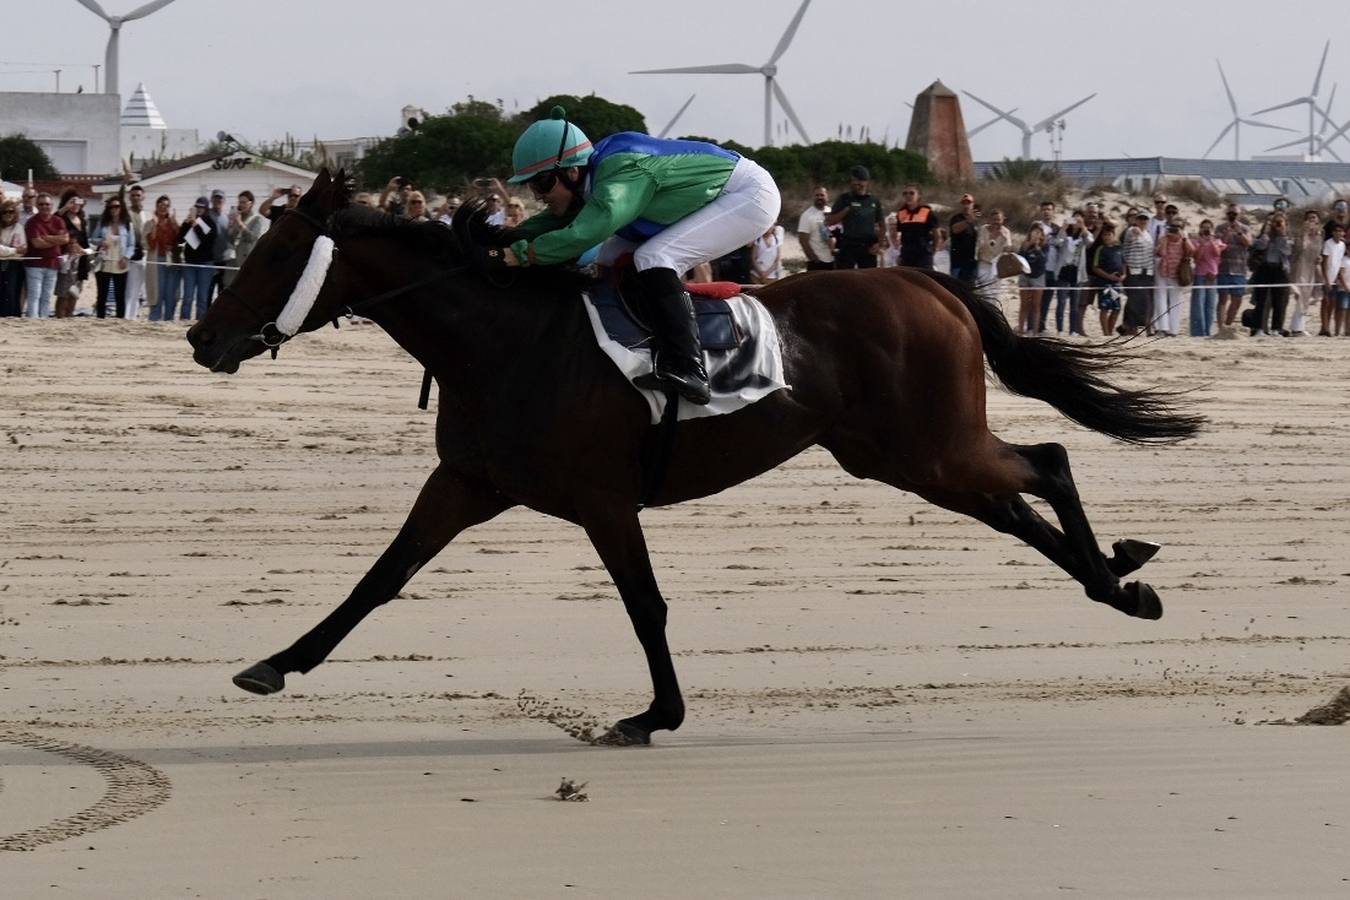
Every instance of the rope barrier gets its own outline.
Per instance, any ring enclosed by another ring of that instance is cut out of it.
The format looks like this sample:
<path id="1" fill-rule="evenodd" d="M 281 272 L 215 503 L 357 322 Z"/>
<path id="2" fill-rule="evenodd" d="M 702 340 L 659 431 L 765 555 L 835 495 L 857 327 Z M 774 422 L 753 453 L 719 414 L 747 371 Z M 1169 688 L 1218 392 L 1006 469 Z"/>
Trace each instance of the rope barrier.
<path id="1" fill-rule="evenodd" d="M 1196 288 L 1211 289 L 1222 291 L 1233 291 L 1250 288 L 1285 288 L 1308 287 L 1326 287 L 1324 282 L 1304 283 L 1266 283 L 1249 281 L 1242 285 L 1220 284 L 1161 285 L 1155 282 L 1147 285 L 1128 286 L 1122 281 L 1100 286 L 1083 285 L 1071 287 L 1056 285 L 1052 286 L 1044 285 L 1039 289 L 1072 292 L 1100 291 L 1109 288 L 1114 288 L 1121 291 L 1132 290 L 1151 290 L 1157 287 L 1170 288 L 1175 287 L 1181 290 L 1187 290 Z"/>
<path id="2" fill-rule="evenodd" d="M 176 268 L 198 268 L 220 270 L 230 270 L 237 271 L 240 266 L 205 264 L 176 263 L 160 260 L 141 259 L 143 260 L 128 260 L 128 262 L 139 262 L 147 265 L 168 266 Z M 52 258 L 46 257 L 9 257 L 0 260 L 2 262 L 32 261 Z M 58 260 L 62 257 L 57 256 Z"/>

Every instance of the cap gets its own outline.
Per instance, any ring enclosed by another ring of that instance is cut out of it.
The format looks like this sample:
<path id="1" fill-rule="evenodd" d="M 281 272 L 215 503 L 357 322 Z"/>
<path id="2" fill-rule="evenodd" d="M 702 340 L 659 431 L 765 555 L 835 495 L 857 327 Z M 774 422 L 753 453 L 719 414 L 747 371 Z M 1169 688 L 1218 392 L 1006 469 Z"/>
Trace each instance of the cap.
<path id="1" fill-rule="evenodd" d="M 209 207 L 209 202 L 208 197 L 198 197 L 194 204 L 195 206 L 204 208 Z"/>
<path id="2" fill-rule="evenodd" d="M 870 180 L 870 172 L 865 166 L 857 165 L 850 170 L 850 177 L 854 179 L 866 181 Z"/>
<path id="3" fill-rule="evenodd" d="M 216 189 L 211 192 L 211 198 L 216 198 L 218 197 L 223 199 L 227 196 L 224 191 L 220 189 Z"/>
<path id="4" fill-rule="evenodd" d="M 974 203 L 975 199 L 971 193 L 965 193 L 961 196 L 960 201 L 962 203 Z"/>

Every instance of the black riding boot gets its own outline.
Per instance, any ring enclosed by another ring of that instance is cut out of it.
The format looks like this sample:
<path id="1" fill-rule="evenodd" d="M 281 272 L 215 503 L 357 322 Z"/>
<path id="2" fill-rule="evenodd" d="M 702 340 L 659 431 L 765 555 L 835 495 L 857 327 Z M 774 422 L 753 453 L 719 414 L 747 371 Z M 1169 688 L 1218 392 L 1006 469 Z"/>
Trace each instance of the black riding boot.
<path id="1" fill-rule="evenodd" d="M 637 273 L 638 281 L 646 300 L 649 321 L 654 333 L 654 386 L 660 390 L 673 390 L 690 403 L 703 406 L 710 401 L 710 390 L 699 339 L 692 298 L 684 289 L 678 274 L 670 269 L 656 268 Z"/>

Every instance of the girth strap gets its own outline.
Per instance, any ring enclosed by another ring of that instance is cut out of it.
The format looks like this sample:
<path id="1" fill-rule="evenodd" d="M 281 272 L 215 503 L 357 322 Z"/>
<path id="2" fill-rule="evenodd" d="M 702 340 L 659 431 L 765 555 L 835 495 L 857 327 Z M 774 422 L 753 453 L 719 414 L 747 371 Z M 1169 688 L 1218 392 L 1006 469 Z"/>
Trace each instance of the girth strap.
<path id="1" fill-rule="evenodd" d="M 680 397 L 676 391 L 665 391 L 665 407 L 655 435 L 644 443 L 642 454 L 642 484 L 638 508 L 639 512 L 650 504 L 663 484 L 675 443 Z"/>

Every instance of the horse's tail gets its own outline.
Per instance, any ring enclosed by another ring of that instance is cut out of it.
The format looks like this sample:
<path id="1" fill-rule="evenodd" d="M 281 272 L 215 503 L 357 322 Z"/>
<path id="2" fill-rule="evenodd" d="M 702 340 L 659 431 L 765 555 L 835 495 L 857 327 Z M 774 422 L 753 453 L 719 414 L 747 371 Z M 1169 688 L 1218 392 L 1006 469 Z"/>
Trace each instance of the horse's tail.
<path id="1" fill-rule="evenodd" d="M 959 298 L 976 322 L 986 358 L 999 381 L 1011 392 L 1046 402 L 1074 422 L 1124 442 L 1140 444 L 1174 443 L 1195 436 L 1204 422 L 1203 417 L 1179 411 L 1176 406 L 1177 393 L 1152 388 L 1134 389 L 1120 387 L 1107 379 L 1110 374 L 1137 357 L 1120 346 L 1082 346 L 1051 339 L 1026 339 L 1013 332 L 1001 310 L 967 283 L 940 273 L 928 273 L 943 287 Z"/>

